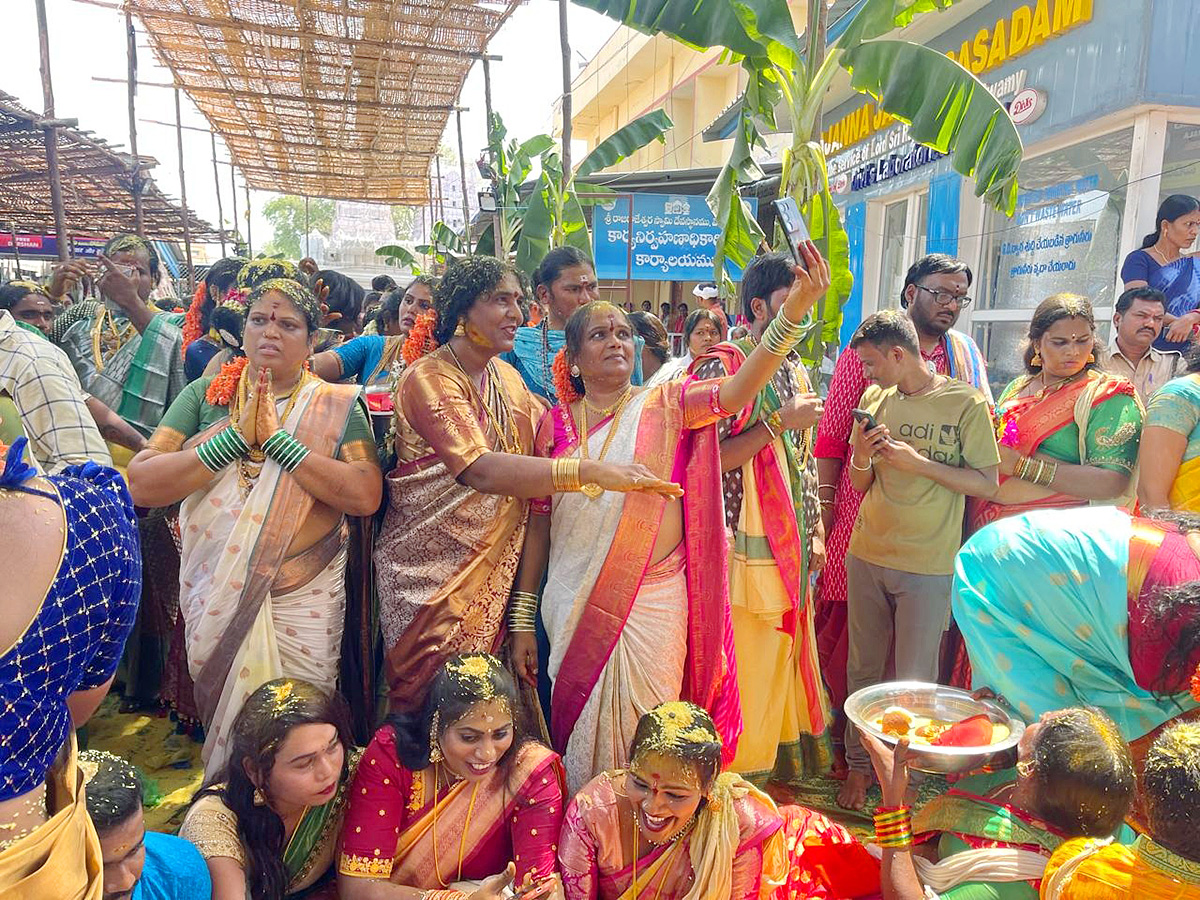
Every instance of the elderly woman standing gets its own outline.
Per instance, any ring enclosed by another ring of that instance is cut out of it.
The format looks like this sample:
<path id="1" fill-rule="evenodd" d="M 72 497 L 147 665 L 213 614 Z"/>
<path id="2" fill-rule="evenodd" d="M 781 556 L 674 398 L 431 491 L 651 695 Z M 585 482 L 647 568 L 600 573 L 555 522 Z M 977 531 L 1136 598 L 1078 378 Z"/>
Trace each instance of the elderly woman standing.
<path id="1" fill-rule="evenodd" d="M 345 607 L 346 515 L 371 515 L 379 505 L 381 488 L 373 438 L 357 387 L 327 384 L 305 370 L 321 312 L 311 291 L 292 279 L 269 279 L 251 292 L 242 343 L 247 356 L 227 366 L 220 376 L 194 381 L 173 405 L 146 447 L 130 464 L 130 483 L 136 501 L 149 507 L 184 501 L 179 515 L 182 535 L 180 608 L 186 622 L 189 667 L 196 684 L 196 699 L 208 731 L 204 754 L 208 774 L 219 771 L 226 759 L 229 727 L 247 697 L 262 683 L 281 676 L 300 677 L 330 691 L 336 682 Z"/>
<path id="2" fill-rule="evenodd" d="M 394 432 L 397 466 L 386 478 L 389 504 L 374 556 L 392 709 L 408 712 L 421 703 L 433 675 L 447 658 L 457 653 L 495 651 L 524 541 L 528 498 L 543 497 L 557 490 L 580 490 L 560 483 L 551 460 L 531 458 L 535 425 L 545 409 L 514 368 L 497 357 L 512 350 L 521 319 L 521 278 L 513 267 L 489 256 L 462 259 L 448 268 L 435 295 L 436 317 L 422 317 L 410 333 L 404 356 L 408 364 L 396 391 Z M 613 491 L 669 492 L 674 489 L 641 465 L 588 462 L 579 477 Z"/>
<path id="3" fill-rule="evenodd" d="M 1200 269 L 1193 254 L 1185 253 L 1195 244 L 1200 231 L 1200 200 L 1185 194 L 1176 194 L 1166 198 L 1157 210 L 1155 230 L 1146 236 L 1141 247 L 1128 255 L 1122 265 L 1121 276 L 1125 289 L 1148 286 L 1162 291 L 1166 298 L 1166 327 L 1154 345 L 1161 350 L 1185 350 L 1200 322 Z"/>

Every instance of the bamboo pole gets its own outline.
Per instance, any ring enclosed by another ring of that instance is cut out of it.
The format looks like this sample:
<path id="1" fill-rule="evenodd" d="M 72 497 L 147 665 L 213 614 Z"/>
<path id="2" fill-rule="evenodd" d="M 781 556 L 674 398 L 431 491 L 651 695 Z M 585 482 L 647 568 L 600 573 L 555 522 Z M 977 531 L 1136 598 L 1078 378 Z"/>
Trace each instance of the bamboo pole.
<path id="1" fill-rule="evenodd" d="M 184 167 L 184 154 L 180 94 L 177 86 L 174 90 L 174 95 L 181 200 L 181 214 L 183 229 L 185 256 L 188 273 L 187 278 L 189 295 L 195 291 L 195 275 L 193 264 L 190 228 Z"/>
<path id="2" fill-rule="evenodd" d="M 489 161 L 493 173 L 492 182 L 492 191 L 496 208 L 493 212 L 493 229 L 495 253 L 498 259 L 506 259 L 508 248 L 503 240 L 501 215 L 503 215 L 499 193 L 499 173 L 497 169 L 498 162 L 491 139 L 493 112 L 491 90 L 490 59 L 486 54 L 482 59 L 484 83 L 485 108 Z"/>
<path id="3" fill-rule="evenodd" d="M 244 180 L 247 232 L 247 256 L 253 259 L 253 249 L 251 229 L 252 214 L 251 210 L 250 193 L 249 183 Z"/>
<path id="4" fill-rule="evenodd" d="M 310 258 L 310 220 L 309 197 L 305 195 L 304 219 L 305 229 L 304 236 L 305 256 Z"/>
<path id="5" fill-rule="evenodd" d="M 21 259 L 15 229 L 10 220 L 9 231 L 12 242 L 15 264 L 16 278 L 21 279 Z M 59 249 L 60 257 L 61 262 L 66 247 Z"/>
<path id="6" fill-rule="evenodd" d="M 443 222 L 445 221 L 445 212 L 443 191 L 442 174 L 440 160 L 440 155 L 435 154 L 435 160 L 437 183 L 437 197 L 438 219 Z"/>
<path id="7" fill-rule="evenodd" d="M 464 230 L 464 248 L 467 255 L 471 254 L 471 222 L 467 184 L 461 116 L 463 110 L 456 110 L 456 124 L 458 147 L 462 202 L 463 202 Z"/>
<path id="8" fill-rule="evenodd" d="M 233 240 L 235 254 L 238 249 L 240 234 L 240 224 L 238 219 L 237 193 L 236 189 L 235 170 L 231 163 L 230 168 L 231 192 L 232 196 Z"/>
<path id="9" fill-rule="evenodd" d="M 60 262 L 68 261 L 68 251 L 57 142 L 57 127 L 47 125 L 44 129 L 46 155 L 50 184 L 51 202 L 57 242 L 57 255 Z M 44 118 L 50 120 L 55 118 L 47 18 L 44 0 L 36 0 L 36 9 L 39 33 L 40 59 L 40 69 L 43 92 Z M 18 271 L 21 267 L 14 230 L 13 241 Z"/>
<path id="10" fill-rule="evenodd" d="M 571 55 L 568 30 L 568 0 L 559 0 L 559 22 L 563 85 L 562 106 L 562 173 L 564 190 L 571 177 L 572 100 Z"/>
<path id="11" fill-rule="evenodd" d="M 210 131 L 210 138 L 212 154 L 212 161 L 218 211 L 218 229 L 220 238 L 222 257 L 227 255 L 220 184 L 216 145 L 214 133 Z"/>
<path id="12" fill-rule="evenodd" d="M 131 178 L 131 186 L 134 205 L 135 230 L 138 235 L 142 235 L 144 231 L 142 193 L 143 177 L 141 171 L 137 142 L 135 98 L 137 85 L 136 76 L 137 63 L 136 52 L 136 34 L 133 23 L 131 8 L 126 7 L 128 86 L 128 112 L 131 154 L 133 159 Z"/>

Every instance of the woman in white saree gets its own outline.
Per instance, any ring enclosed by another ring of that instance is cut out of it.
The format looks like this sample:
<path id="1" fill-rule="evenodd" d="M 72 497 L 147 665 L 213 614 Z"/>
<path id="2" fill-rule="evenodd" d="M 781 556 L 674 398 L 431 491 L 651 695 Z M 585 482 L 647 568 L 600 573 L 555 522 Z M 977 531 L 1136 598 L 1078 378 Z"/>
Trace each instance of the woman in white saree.
<path id="1" fill-rule="evenodd" d="M 194 381 L 172 406 L 145 449 L 129 465 L 131 491 L 139 505 L 162 506 L 182 500 L 180 523 L 182 541 L 180 610 L 185 619 L 188 663 L 207 733 L 203 755 L 209 775 L 220 770 L 226 759 L 229 728 L 246 698 L 264 682 L 285 676 L 304 679 L 329 692 L 336 686 L 345 610 L 346 515 L 371 515 L 379 505 L 382 484 L 372 433 L 357 386 L 331 385 L 313 377 L 305 368 L 319 322 L 320 310 L 308 287 L 289 279 L 271 279 L 251 292 L 243 340 L 246 357 L 226 364 L 220 375 Z"/>

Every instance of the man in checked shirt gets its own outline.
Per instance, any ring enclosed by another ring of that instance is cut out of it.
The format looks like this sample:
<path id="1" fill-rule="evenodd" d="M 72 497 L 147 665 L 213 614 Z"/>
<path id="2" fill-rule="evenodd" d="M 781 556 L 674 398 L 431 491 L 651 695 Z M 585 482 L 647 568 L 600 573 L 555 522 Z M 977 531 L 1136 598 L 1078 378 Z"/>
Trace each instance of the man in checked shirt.
<path id="1" fill-rule="evenodd" d="M 53 474 L 72 464 L 81 464 L 90 460 L 102 465 L 112 466 L 112 459 L 107 446 L 87 408 L 79 380 L 65 353 L 48 341 L 19 327 L 8 310 L 0 310 L 0 390 L 9 395 L 15 403 L 34 458 L 46 473 Z"/>

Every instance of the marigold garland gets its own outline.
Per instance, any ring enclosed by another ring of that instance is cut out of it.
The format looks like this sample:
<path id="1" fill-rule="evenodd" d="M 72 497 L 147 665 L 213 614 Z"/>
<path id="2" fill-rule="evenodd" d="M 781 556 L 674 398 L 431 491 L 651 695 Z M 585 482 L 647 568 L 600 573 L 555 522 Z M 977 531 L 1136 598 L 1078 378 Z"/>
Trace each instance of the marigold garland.
<path id="1" fill-rule="evenodd" d="M 402 347 L 402 356 L 406 366 L 410 365 L 418 359 L 436 349 L 438 345 L 433 336 L 436 323 L 436 312 L 432 310 L 418 316 L 407 337 Z"/>
<path id="2" fill-rule="evenodd" d="M 240 356 L 222 365 L 220 373 L 214 377 L 206 390 L 205 399 L 211 406 L 228 406 L 232 400 L 242 373 L 248 362 L 248 357 Z"/>
<path id="3" fill-rule="evenodd" d="M 1192 698 L 1199 702 L 1200 702 L 1200 666 L 1197 666 L 1190 679 L 1190 690 Z"/>
<path id="4" fill-rule="evenodd" d="M 202 280 L 197 286 L 186 315 L 182 330 L 183 341 L 182 348 L 184 352 L 190 344 L 202 336 L 202 308 L 207 295 L 207 287 Z"/>
<path id="5" fill-rule="evenodd" d="M 554 359 L 552 367 L 553 381 L 556 394 L 560 402 L 568 405 L 576 400 L 580 399 L 581 395 L 577 392 L 571 379 L 564 349 L 559 350 Z"/>

